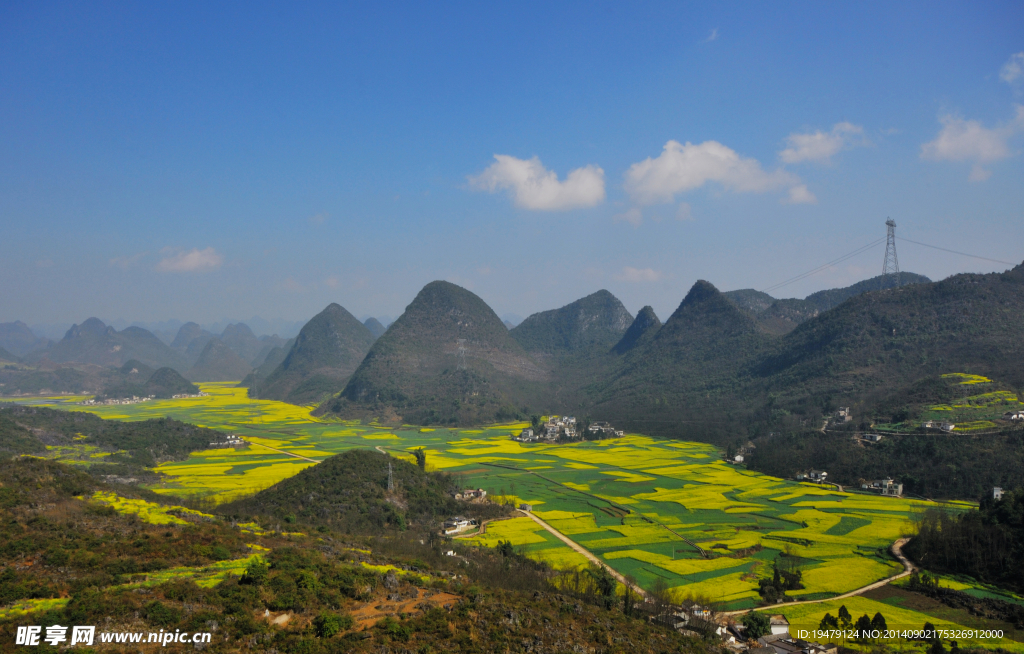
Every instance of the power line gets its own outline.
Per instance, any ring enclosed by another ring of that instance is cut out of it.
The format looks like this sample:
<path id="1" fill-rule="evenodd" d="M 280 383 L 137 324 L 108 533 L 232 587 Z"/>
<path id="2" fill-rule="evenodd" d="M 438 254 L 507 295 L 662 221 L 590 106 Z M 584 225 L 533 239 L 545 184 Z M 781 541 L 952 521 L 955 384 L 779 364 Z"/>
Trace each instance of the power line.
<path id="1" fill-rule="evenodd" d="M 809 271 L 784 281 L 768 287 L 762 290 L 762 292 L 769 292 L 796 282 L 806 278 L 824 270 L 831 266 L 846 260 L 852 257 L 867 251 L 876 246 L 886 241 L 886 238 L 880 238 L 849 253 Z"/>
<path id="2" fill-rule="evenodd" d="M 926 247 L 951 253 L 963 256 L 1009 265 L 1016 266 L 1016 263 L 979 256 L 931 245 L 919 242 L 903 237 L 899 237 L 899 239 L 908 242 Z"/>

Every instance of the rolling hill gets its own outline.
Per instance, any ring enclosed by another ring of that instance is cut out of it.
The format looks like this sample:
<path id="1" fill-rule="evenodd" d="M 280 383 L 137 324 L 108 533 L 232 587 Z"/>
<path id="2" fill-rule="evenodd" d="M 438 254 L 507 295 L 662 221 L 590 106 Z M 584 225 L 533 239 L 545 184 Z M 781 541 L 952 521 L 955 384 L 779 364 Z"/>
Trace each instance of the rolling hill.
<path id="1" fill-rule="evenodd" d="M 534 361 L 510 333 L 491 308 L 473 293 L 448 282 L 436 281 L 425 286 L 403 313 L 374 344 L 339 396 L 321 406 L 321 412 L 354 417 L 378 416 L 385 419 L 424 423 L 473 424 L 517 416 L 521 405 L 540 391 L 541 383 L 549 378 L 548 372 Z"/>
<path id="2" fill-rule="evenodd" d="M 338 304 L 332 303 L 303 327 L 290 350 L 277 368 L 267 376 L 257 389 L 258 397 L 275 399 L 296 404 L 306 404 L 320 401 L 342 389 L 349 378 L 369 351 L 374 339 L 369 329 Z"/>
<path id="3" fill-rule="evenodd" d="M 118 377 L 107 383 L 95 399 L 135 397 L 151 397 L 161 399 L 171 398 L 175 394 L 193 394 L 199 392 L 199 388 L 173 369 L 168 367 L 161 368 L 155 371 L 135 360 L 127 362 L 118 372 Z"/>

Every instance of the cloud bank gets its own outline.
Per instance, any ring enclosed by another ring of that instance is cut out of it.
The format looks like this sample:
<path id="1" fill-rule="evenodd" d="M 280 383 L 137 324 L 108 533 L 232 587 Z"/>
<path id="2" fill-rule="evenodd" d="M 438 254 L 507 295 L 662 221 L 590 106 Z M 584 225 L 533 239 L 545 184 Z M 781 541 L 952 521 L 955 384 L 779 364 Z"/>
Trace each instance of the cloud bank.
<path id="1" fill-rule="evenodd" d="M 1016 117 L 1008 123 L 995 128 L 986 128 L 978 121 L 947 115 L 939 118 L 942 128 L 934 140 L 922 145 L 920 157 L 925 160 L 937 161 L 972 162 L 973 166 L 969 177 L 970 181 L 982 181 L 988 178 L 992 173 L 982 166 L 1010 157 L 1012 153 L 1009 143 L 1009 139 L 1024 129 L 1024 106 L 1016 105 Z"/>
<path id="2" fill-rule="evenodd" d="M 1014 87 L 1019 87 L 1024 81 L 1024 51 L 1013 54 L 1000 70 L 1000 79 Z"/>
<path id="3" fill-rule="evenodd" d="M 223 262 L 223 256 L 212 247 L 201 250 L 194 248 L 192 250 L 182 251 L 167 257 L 157 263 L 156 270 L 162 272 L 206 272 L 219 268 Z"/>
<path id="4" fill-rule="evenodd" d="M 605 199 L 604 172 L 599 166 L 591 165 L 571 171 L 564 181 L 560 181 L 555 173 L 546 169 L 536 156 L 529 160 L 519 159 L 513 156 L 494 154 L 495 162 L 481 173 L 467 178 L 471 187 L 493 193 L 502 190 L 507 190 L 517 207 L 540 211 L 561 211 L 595 206 Z"/>
<path id="5" fill-rule="evenodd" d="M 841 122 L 836 124 L 830 132 L 817 131 L 812 133 L 792 134 L 787 137 L 787 148 L 779 152 L 779 159 L 785 163 L 791 164 L 809 161 L 823 163 L 830 161 L 831 157 L 850 144 L 852 137 L 863 133 L 863 127 L 847 122 Z"/>
<path id="6" fill-rule="evenodd" d="M 717 182 L 729 191 L 744 193 L 760 193 L 801 186 L 800 177 L 783 170 L 765 171 L 756 159 L 743 157 L 730 148 L 716 141 L 706 141 L 698 145 L 669 140 L 660 155 L 634 164 L 626 171 L 624 187 L 635 203 L 643 205 L 672 202 L 677 194 L 696 189 L 709 182 Z M 803 186 L 803 192 L 790 193 L 790 202 L 814 202 L 814 196 Z"/>

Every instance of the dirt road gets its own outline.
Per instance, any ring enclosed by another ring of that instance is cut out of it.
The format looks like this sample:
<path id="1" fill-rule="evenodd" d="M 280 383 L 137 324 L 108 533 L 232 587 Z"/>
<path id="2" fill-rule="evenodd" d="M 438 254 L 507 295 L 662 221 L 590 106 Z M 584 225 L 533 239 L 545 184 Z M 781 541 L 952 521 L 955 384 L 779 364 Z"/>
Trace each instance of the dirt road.
<path id="1" fill-rule="evenodd" d="M 541 519 L 529 511 L 516 510 L 530 518 L 562 541 L 567 545 L 585 557 L 590 561 L 604 568 L 618 581 L 623 584 L 631 587 L 637 593 L 646 599 L 650 598 L 648 593 L 637 585 L 630 582 L 622 575 L 610 567 L 589 551 L 573 541 Z"/>

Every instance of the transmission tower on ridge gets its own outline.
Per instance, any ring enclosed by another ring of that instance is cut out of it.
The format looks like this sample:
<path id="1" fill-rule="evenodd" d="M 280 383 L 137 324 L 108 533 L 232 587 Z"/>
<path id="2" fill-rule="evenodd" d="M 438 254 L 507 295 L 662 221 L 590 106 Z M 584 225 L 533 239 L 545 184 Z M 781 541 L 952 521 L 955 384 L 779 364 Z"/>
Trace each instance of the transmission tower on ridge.
<path id="1" fill-rule="evenodd" d="M 462 370 L 466 370 L 466 363 L 465 359 L 466 349 L 465 345 L 466 339 L 458 339 L 458 348 L 457 352 L 458 360 L 457 369 Z"/>
<path id="2" fill-rule="evenodd" d="M 887 242 L 881 284 L 882 288 L 891 288 L 900 286 L 900 276 L 895 239 L 895 229 L 896 225 L 895 221 L 890 218 L 886 220 L 887 232 Z"/>

